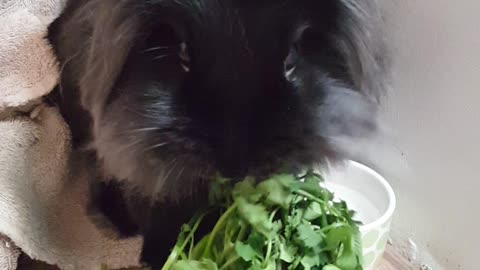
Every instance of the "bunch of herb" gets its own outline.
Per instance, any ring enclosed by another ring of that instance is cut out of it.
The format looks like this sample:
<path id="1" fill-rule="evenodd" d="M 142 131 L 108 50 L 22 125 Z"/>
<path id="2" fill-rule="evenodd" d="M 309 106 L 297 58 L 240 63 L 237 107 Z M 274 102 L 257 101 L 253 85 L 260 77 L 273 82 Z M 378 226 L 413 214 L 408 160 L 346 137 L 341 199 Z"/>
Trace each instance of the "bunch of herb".
<path id="1" fill-rule="evenodd" d="M 359 223 L 353 220 L 354 212 L 349 210 L 345 202 L 334 202 L 332 193 L 323 187 L 323 178 L 312 170 L 302 176 L 288 175 L 276 175 L 258 184 L 250 178 L 231 186 L 229 180 L 218 178 L 211 190 L 211 199 L 223 213 L 210 233 L 198 241 L 193 237 L 205 214 L 196 215 L 190 223 L 183 226 L 177 242 L 162 270 L 306 270 L 310 269 L 329 270 L 361 270 L 362 256 L 359 227 Z"/>

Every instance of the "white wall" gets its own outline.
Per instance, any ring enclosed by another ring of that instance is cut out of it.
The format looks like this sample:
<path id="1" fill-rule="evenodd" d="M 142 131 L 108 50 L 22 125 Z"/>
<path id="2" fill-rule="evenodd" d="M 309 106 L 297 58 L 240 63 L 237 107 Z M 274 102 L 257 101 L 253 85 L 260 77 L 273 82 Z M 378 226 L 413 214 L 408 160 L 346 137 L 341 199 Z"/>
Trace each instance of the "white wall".
<path id="1" fill-rule="evenodd" d="M 387 117 L 396 138 L 396 147 L 411 170 L 389 177 L 399 197 L 399 205 L 395 226 L 396 244 L 408 238 L 414 239 L 420 250 L 419 254 L 410 253 L 414 260 L 416 255 L 419 262 L 427 261 L 433 265 L 430 259 L 423 256 L 428 253 L 446 269 L 458 269 L 475 270 L 480 269 L 480 85 L 480 0 L 392 0 L 396 2 L 387 4 L 388 25 L 394 57 L 394 92 L 387 107 Z"/>

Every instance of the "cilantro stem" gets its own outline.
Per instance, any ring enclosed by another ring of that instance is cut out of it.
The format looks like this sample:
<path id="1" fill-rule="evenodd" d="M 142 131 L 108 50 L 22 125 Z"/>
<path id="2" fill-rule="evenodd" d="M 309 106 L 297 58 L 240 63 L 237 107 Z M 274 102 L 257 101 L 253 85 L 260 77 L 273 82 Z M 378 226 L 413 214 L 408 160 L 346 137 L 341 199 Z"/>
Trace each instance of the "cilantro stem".
<path id="1" fill-rule="evenodd" d="M 204 217 L 204 215 L 200 215 L 199 217 L 192 228 L 187 236 L 181 245 L 176 245 L 172 251 L 166 262 L 162 268 L 162 270 L 170 270 L 172 266 L 175 262 L 179 256 L 182 256 L 183 251 L 188 244 L 190 242 Z"/>
<path id="2" fill-rule="evenodd" d="M 243 225 L 240 225 L 240 229 L 236 237 L 236 240 L 232 243 L 242 242 L 243 239 L 247 230 L 247 226 Z M 231 246 L 226 249 L 224 249 L 220 257 L 220 260 L 217 260 L 221 262 L 225 259 L 226 255 L 227 256 L 234 250 L 234 246 Z"/>
<path id="3" fill-rule="evenodd" d="M 202 257 L 207 257 L 207 254 L 211 248 L 212 245 L 216 235 L 219 232 L 223 225 L 227 220 L 227 219 L 232 212 L 237 208 L 237 204 L 235 203 L 231 206 L 230 206 L 220 218 L 218 222 L 216 224 L 210 235 L 206 246 L 203 253 Z"/>
<path id="4" fill-rule="evenodd" d="M 224 249 L 220 257 L 217 261 L 218 262 L 222 262 L 224 261 L 226 256 L 227 256 L 232 252 L 234 251 L 234 246 L 231 246 L 226 249 Z"/>
<path id="5" fill-rule="evenodd" d="M 268 244 L 267 251 L 263 264 L 264 268 L 266 266 L 265 264 L 269 261 L 271 254 L 272 247 L 273 243 L 272 239 L 269 239 Z"/>
<path id="6" fill-rule="evenodd" d="M 236 236 L 236 240 L 232 243 L 243 242 L 240 240 L 242 240 L 246 232 L 247 228 L 247 226 L 240 224 L 240 228 Z M 219 262 L 223 262 L 226 256 L 228 256 L 235 248 L 234 244 L 233 246 L 229 246 L 227 249 L 224 249 L 220 257 Z M 225 247 L 227 242 L 225 242 L 224 245 Z M 226 232 L 228 229 L 229 228 L 226 228 Z M 229 238 L 231 238 L 230 236 Z"/>
<path id="7" fill-rule="evenodd" d="M 228 267 L 240 259 L 241 258 L 237 255 L 235 255 L 235 256 L 226 262 L 223 266 L 218 269 L 221 270 L 227 269 L 227 267 Z"/>
<path id="8" fill-rule="evenodd" d="M 299 195 L 307 198 L 314 201 L 319 203 L 321 204 L 325 204 L 326 202 L 313 195 L 306 191 L 301 189 L 294 191 L 293 192 Z"/>
<path id="9" fill-rule="evenodd" d="M 245 225 L 241 225 L 241 228 L 236 238 L 236 241 L 234 242 L 237 242 L 243 239 L 244 236 L 247 230 L 247 226 Z"/>
<path id="10" fill-rule="evenodd" d="M 270 215 L 269 219 L 272 224 L 273 222 L 273 220 L 275 216 L 279 209 L 280 208 L 276 208 Z"/>
<path id="11" fill-rule="evenodd" d="M 323 213 L 322 212 L 321 219 L 321 223 L 322 227 L 323 227 L 327 226 L 328 222 L 324 205 L 327 203 L 321 199 L 320 199 L 306 191 L 300 189 L 300 190 L 295 191 L 295 193 L 318 203 L 319 203 Z"/>
<path id="12" fill-rule="evenodd" d="M 294 191 L 294 193 L 316 202 L 320 204 L 322 207 L 322 211 L 326 209 L 323 209 L 323 206 L 328 206 L 329 211 L 333 213 L 338 216 L 342 216 L 340 212 L 336 209 L 335 208 L 330 206 L 327 202 L 322 199 L 319 198 L 304 190 L 300 189 L 301 190 Z M 324 216 L 326 219 L 326 213 L 325 213 L 321 216 Z"/>
<path id="13" fill-rule="evenodd" d="M 272 236 L 270 236 L 268 242 L 267 252 L 265 257 L 264 264 L 263 266 L 266 267 L 265 263 L 267 263 L 270 259 L 271 254 L 272 250 L 273 241 Z M 273 220 L 275 216 L 279 209 L 278 208 L 273 211 L 272 212 L 270 216 L 270 223 L 273 223 Z"/>
<path id="14" fill-rule="evenodd" d="M 192 235 L 192 240 L 191 238 L 190 245 L 188 254 L 188 258 L 190 258 L 192 256 L 195 240 L 194 235 Z"/>
<path id="15" fill-rule="evenodd" d="M 320 232 L 322 232 L 322 233 L 330 230 L 336 228 L 344 227 L 349 226 L 348 224 L 344 223 L 337 222 L 335 223 L 334 223 L 330 225 L 326 226 L 321 229 L 320 228 Z"/>
<path id="16" fill-rule="evenodd" d="M 328 226 L 328 222 L 327 218 L 326 211 L 324 204 L 320 204 L 320 206 L 322 210 L 323 214 L 322 212 L 321 219 L 321 223 L 322 227 L 324 227 Z"/>

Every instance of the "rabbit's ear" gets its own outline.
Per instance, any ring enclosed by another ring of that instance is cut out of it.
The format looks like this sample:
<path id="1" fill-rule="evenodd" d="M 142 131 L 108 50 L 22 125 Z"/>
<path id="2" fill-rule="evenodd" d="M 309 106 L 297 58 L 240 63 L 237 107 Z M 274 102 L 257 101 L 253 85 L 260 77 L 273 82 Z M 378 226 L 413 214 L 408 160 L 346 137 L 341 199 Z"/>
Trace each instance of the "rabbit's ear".
<path id="1" fill-rule="evenodd" d="M 60 86 L 71 81 L 70 87 L 78 88 L 80 94 L 78 98 L 84 109 L 88 110 L 93 118 L 100 119 L 106 101 L 123 67 L 139 28 L 139 20 L 132 5 L 136 1 L 96 0 L 80 0 L 76 1 L 69 1 L 61 16 L 54 21 L 49 27 L 48 39 L 52 44 L 58 59 L 62 64 L 59 68 L 61 73 Z"/>
<path id="2" fill-rule="evenodd" d="M 352 79 L 354 88 L 369 96 L 372 101 L 380 102 L 389 88 L 390 66 L 390 59 L 385 37 L 386 38 L 383 19 L 380 6 L 376 0 L 341 0 L 343 7 L 343 19 L 339 31 L 335 33 L 334 38 L 340 53 L 346 61 L 349 75 Z"/>
<path id="3" fill-rule="evenodd" d="M 87 13 L 95 9 L 95 20 L 91 22 L 92 32 L 91 39 L 86 49 L 86 60 L 83 73 L 80 80 L 81 101 L 84 107 L 88 109 L 92 114 L 94 118 L 101 117 L 102 110 L 114 84 L 120 73 L 127 58 L 136 35 L 139 23 L 138 17 L 132 12 L 133 9 L 126 4 L 126 1 L 106 0 L 98 0 L 89 3 L 95 7 L 91 7 L 84 6 L 79 12 Z M 81 16 L 84 14 L 77 14 Z"/>

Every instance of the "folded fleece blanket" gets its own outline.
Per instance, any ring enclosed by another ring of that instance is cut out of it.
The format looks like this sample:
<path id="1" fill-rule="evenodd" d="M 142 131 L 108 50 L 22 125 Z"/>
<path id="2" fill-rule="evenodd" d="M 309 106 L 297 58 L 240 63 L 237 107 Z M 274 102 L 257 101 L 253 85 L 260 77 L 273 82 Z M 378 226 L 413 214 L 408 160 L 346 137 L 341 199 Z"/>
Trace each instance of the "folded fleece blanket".
<path id="1" fill-rule="evenodd" d="M 49 93 L 57 82 L 58 76 L 56 63 L 50 47 L 44 38 L 48 24 L 58 15 L 63 6 L 63 0 L 0 0 L 0 270 L 14 270 L 21 251 L 35 259 L 58 266 L 62 269 L 99 269 L 101 264 L 107 265 L 110 269 L 123 268 L 137 265 L 141 243 L 141 238 L 122 240 L 111 239 L 97 229 L 86 215 L 87 185 L 90 172 L 86 166 L 71 153 L 69 130 L 56 108 L 42 104 L 41 97 Z"/>

